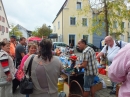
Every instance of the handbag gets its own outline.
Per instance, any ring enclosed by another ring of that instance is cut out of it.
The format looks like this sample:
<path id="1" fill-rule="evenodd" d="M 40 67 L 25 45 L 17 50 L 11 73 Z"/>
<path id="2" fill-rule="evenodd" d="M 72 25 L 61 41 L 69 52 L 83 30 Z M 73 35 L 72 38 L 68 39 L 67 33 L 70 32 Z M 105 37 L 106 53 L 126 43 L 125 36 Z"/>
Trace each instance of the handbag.
<path id="1" fill-rule="evenodd" d="M 23 69 L 19 67 L 15 75 L 15 78 L 20 81 L 24 78 L 25 75 Z"/>
<path id="2" fill-rule="evenodd" d="M 108 63 L 107 54 L 106 54 L 102 56 L 101 55 L 100 64 L 102 65 L 106 65 Z"/>
<path id="3" fill-rule="evenodd" d="M 32 94 L 33 92 L 33 83 L 31 77 L 31 69 L 32 63 L 34 56 L 35 55 L 33 55 L 30 60 L 29 64 L 24 77 L 20 82 L 20 93 L 23 94 Z M 29 71 L 29 78 L 26 77 L 26 76 Z"/>

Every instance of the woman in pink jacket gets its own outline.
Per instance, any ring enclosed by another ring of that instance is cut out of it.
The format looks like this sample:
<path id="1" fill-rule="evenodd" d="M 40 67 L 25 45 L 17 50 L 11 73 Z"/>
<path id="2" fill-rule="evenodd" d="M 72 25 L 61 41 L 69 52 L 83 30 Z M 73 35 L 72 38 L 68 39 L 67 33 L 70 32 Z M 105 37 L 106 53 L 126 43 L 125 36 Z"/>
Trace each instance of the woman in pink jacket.
<path id="1" fill-rule="evenodd" d="M 115 82 L 122 83 L 121 87 L 120 87 L 118 95 L 120 95 L 117 97 L 130 97 L 130 43 L 127 44 L 127 45 L 120 50 L 114 59 L 111 66 L 109 66 L 108 73 L 109 78 L 113 81 Z"/>

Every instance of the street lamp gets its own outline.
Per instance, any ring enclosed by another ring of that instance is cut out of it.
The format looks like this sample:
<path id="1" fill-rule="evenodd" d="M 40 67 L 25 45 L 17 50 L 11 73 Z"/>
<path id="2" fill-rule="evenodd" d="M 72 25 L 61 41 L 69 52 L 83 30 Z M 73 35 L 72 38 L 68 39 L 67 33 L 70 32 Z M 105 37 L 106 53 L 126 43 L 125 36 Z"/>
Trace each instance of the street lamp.
<path id="1" fill-rule="evenodd" d="M 48 27 L 50 31 L 51 26 L 49 25 Z"/>
<path id="2" fill-rule="evenodd" d="M 49 24 L 48 29 L 49 27 L 49 35 L 48 38 L 50 35 L 50 30 L 51 26 Z"/>

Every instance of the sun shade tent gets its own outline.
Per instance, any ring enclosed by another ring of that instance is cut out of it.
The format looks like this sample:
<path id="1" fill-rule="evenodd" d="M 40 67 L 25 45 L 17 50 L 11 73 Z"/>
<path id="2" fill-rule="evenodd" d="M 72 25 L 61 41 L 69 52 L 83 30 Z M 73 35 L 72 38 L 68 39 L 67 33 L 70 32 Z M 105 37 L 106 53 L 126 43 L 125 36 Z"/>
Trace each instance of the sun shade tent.
<path id="1" fill-rule="evenodd" d="M 31 37 L 30 37 L 26 40 L 31 41 L 41 41 L 43 39 L 38 37 L 33 36 Z"/>

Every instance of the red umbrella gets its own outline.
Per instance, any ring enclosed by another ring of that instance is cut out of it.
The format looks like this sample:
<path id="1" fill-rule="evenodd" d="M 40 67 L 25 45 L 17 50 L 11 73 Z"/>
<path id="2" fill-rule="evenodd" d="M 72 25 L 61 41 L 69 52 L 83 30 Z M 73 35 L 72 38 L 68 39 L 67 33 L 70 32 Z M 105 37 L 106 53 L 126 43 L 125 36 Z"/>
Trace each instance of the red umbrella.
<path id="1" fill-rule="evenodd" d="M 41 41 L 43 39 L 38 37 L 33 36 L 31 37 L 30 37 L 26 40 L 31 41 Z"/>

